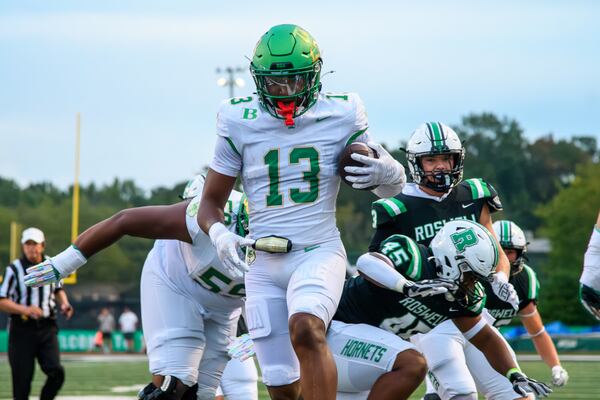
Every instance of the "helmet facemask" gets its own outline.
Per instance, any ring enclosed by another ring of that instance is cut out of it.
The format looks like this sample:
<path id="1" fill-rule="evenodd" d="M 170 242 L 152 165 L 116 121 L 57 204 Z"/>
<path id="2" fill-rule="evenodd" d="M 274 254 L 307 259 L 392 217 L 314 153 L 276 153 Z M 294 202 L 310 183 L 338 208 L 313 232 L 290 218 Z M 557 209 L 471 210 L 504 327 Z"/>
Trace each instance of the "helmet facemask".
<path id="1" fill-rule="evenodd" d="M 456 286 L 455 290 L 451 291 L 451 295 L 458 304 L 465 308 L 472 307 L 481 301 L 485 297 L 485 293 L 477 283 L 486 281 L 490 279 L 475 272 L 469 263 L 466 257 L 457 254 L 456 259 L 456 264 L 457 268 L 453 268 L 451 262 L 448 257 L 444 257 L 444 261 L 435 257 L 431 257 L 435 265 L 437 274 L 442 280 L 446 280 L 452 283 Z"/>
<path id="2" fill-rule="evenodd" d="M 279 119 L 284 119 L 287 126 L 293 125 L 293 119 L 305 113 L 317 100 L 321 86 L 320 82 L 321 60 L 319 59 L 310 67 L 298 69 L 288 68 L 268 70 L 260 70 L 251 65 L 250 69 L 255 82 L 261 103 L 269 113 L 271 115 Z"/>
<path id="3" fill-rule="evenodd" d="M 458 150 L 450 150 L 438 152 L 431 151 L 431 152 L 416 154 L 407 154 L 407 159 L 409 163 L 409 167 L 413 181 L 419 185 L 424 186 L 440 193 L 444 193 L 448 192 L 457 184 L 462 180 L 463 173 L 464 149 Z M 421 158 L 425 156 L 443 155 L 448 153 L 452 158 L 452 169 L 440 171 L 436 170 L 426 172 L 423 167 Z"/>

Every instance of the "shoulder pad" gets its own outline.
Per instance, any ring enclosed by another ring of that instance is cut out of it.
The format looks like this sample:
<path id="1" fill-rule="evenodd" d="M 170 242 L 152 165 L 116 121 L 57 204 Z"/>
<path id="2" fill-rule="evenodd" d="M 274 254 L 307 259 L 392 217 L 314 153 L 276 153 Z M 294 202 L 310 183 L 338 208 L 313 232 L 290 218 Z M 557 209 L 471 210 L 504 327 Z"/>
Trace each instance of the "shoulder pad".
<path id="1" fill-rule="evenodd" d="M 424 261 L 418 244 L 412 239 L 404 235 L 395 234 L 389 237 L 382 242 L 380 246 L 380 252 L 388 257 L 394 263 L 396 270 L 406 277 L 413 280 L 417 280 L 421 279 L 423 266 Z"/>
<path id="2" fill-rule="evenodd" d="M 526 275 L 527 285 L 527 299 L 537 299 L 539 290 L 539 282 L 537 276 L 535 272 L 532 268 L 527 265 L 524 265 L 522 274 Z"/>
<path id="3" fill-rule="evenodd" d="M 260 116 L 263 112 L 259 106 L 259 102 L 257 96 L 248 96 L 244 97 L 236 97 L 224 100 L 220 106 L 217 117 L 217 125 L 218 131 L 226 130 L 228 124 L 249 124 L 259 119 Z"/>
<path id="4" fill-rule="evenodd" d="M 470 178 L 472 179 L 467 179 L 460 183 L 460 185 L 467 189 L 471 196 L 472 200 L 484 199 L 492 212 L 501 211 L 503 208 L 495 188 L 484 180 L 480 178 Z"/>
<path id="5" fill-rule="evenodd" d="M 373 227 L 375 228 L 379 226 L 389 222 L 401 214 L 407 212 L 407 209 L 404 203 L 400 200 L 394 197 L 390 198 L 382 199 L 376 201 L 372 203 Z"/>

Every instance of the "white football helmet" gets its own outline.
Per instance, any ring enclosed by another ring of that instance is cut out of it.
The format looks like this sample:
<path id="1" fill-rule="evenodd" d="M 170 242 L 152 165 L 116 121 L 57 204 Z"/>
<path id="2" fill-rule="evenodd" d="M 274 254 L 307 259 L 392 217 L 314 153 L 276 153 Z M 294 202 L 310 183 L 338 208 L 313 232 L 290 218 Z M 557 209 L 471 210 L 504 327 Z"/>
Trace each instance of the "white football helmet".
<path id="1" fill-rule="evenodd" d="M 464 149 L 460 140 L 455 131 L 443 123 L 437 122 L 430 122 L 419 125 L 409 139 L 406 150 L 410 174 L 414 182 L 432 189 L 438 192 L 448 192 L 457 184 L 461 181 L 463 173 Z M 454 158 L 454 162 L 452 170 L 446 171 L 424 172 L 420 159 L 424 155 L 437 155 L 439 154 L 451 154 Z M 429 176 L 433 177 L 433 181 L 427 178 Z"/>
<path id="2" fill-rule="evenodd" d="M 521 228 L 513 222 L 508 220 L 500 220 L 493 223 L 493 228 L 502 248 L 505 249 L 512 249 L 516 250 L 518 254 L 516 260 L 511 263 L 511 275 L 517 274 L 522 270 L 526 260 L 527 245 L 528 243 L 524 234 Z"/>
<path id="3" fill-rule="evenodd" d="M 185 187 L 181 196 L 180 196 L 182 200 L 185 200 L 193 198 L 202 193 L 203 188 L 205 180 L 205 176 L 200 174 L 195 176 L 190 180 L 188 182 Z"/>
<path id="4" fill-rule="evenodd" d="M 498 260 L 498 248 L 494 239 L 485 227 L 473 221 L 460 219 L 447 222 L 444 226 L 433 238 L 430 247 L 433 254 L 433 260 L 436 264 L 437 273 L 440 278 L 452 281 L 458 286 L 460 294 L 456 296 L 458 301 L 468 306 L 480 301 L 484 294 L 477 290 L 474 285 L 475 281 L 489 280 L 495 270 Z M 468 275 L 471 279 L 466 279 Z"/>

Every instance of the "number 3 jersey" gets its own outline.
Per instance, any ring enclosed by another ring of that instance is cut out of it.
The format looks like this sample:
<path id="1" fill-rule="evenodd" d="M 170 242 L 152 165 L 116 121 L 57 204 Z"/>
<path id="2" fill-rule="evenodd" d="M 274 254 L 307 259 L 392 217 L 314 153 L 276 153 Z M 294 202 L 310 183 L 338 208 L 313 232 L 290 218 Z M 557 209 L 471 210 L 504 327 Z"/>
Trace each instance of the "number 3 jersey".
<path id="1" fill-rule="evenodd" d="M 475 291 L 480 298 L 476 301 L 471 301 L 468 307 L 463 306 L 449 296 L 442 295 L 420 298 L 410 298 L 399 292 L 377 286 L 361 276 L 346 280 L 341 300 L 334 319 L 348 323 L 364 323 L 385 329 L 398 335 L 405 339 L 417 333 L 426 333 L 442 322 L 454 318 L 466 316 L 476 316 L 481 313 L 485 304 L 485 291 L 479 282 Z M 379 252 L 386 255 L 394 264 L 396 270 L 406 278 L 413 281 L 438 278 L 435 264 L 428 259 L 432 255 L 426 246 L 418 244 L 412 239 L 403 235 L 393 235 L 381 243 Z"/>
<path id="2" fill-rule="evenodd" d="M 227 100 L 222 104 L 217 117 L 217 131 L 218 137 L 213 160 L 210 166 L 215 172 L 234 177 L 240 173 L 245 193 L 248 198 L 250 235 L 254 239 L 272 234 L 289 238 L 297 249 L 339 239 L 335 218 L 335 206 L 340 180 L 337 170 L 339 157 L 345 146 L 354 141 L 367 141 L 367 119 L 363 104 L 358 95 L 351 93 L 339 94 L 320 94 L 317 102 L 305 113 L 295 119 L 295 126 L 287 128 L 282 120 L 275 118 L 262 108 L 255 96 Z"/>

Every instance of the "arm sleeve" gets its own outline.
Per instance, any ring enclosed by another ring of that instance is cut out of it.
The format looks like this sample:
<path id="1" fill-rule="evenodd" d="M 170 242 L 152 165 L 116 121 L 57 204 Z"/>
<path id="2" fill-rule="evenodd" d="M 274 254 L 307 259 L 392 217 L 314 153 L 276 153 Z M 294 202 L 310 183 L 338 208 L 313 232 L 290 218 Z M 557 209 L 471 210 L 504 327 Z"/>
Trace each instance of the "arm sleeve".
<path id="1" fill-rule="evenodd" d="M 353 116 L 354 116 L 352 124 L 350 128 L 350 135 L 347 140 L 346 145 L 348 145 L 354 142 L 362 142 L 366 143 L 370 140 L 370 136 L 368 130 L 368 120 L 364 104 L 361 98 L 356 94 L 349 94 L 352 98 L 352 102 L 354 106 L 353 111 Z"/>
<path id="2" fill-rule="evenodd" d="M 15 277 L 12 268 L 8 267 L 7 266 L 4 274 L 2 283 L 0 286 L 0 298 L 10 298 L 14 290 L 15 284 Z"/>

